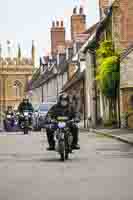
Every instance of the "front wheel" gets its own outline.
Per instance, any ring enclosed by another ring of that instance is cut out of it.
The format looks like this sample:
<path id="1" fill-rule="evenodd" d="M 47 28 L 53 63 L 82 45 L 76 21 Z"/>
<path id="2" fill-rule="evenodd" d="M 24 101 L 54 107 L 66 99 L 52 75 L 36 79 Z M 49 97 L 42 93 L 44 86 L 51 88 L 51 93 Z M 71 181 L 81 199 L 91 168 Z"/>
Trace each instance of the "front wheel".
<path id="1" fill-rule="evenodd" d="M 69 154 L 66 150 L 65 155 L 65 159 L 68 160 L 69 158 Z"/>
<path id="2" fill-rule="evenodd" d="M 61 161 L 65 161 L 65 146 L 64 141 L 60 141 L 59 146 L 59 150 L 61 158 Z"/>
<path id="3" fill-rule="evenodd" d="M 24 128 L 24 134 L 28 134 L 28 128 Z"/>
<path id="4" fill-rule="evenodd" d="M 61 155 L 61 161 L 65 161 L 65 156 L 63 152 L 59 155 Z"/>

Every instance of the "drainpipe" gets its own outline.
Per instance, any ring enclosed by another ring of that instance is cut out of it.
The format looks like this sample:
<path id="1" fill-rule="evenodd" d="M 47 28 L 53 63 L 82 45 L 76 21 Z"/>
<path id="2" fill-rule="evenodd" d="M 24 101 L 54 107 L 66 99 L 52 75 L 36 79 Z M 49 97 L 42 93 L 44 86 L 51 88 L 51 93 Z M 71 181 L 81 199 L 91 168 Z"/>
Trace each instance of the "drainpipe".
<path id="1" fill-rule="evenodd" d="M 44 100 L 44 92 L 43 94 L 44 90 L 43 92 L 43 86 L 41 87 L 42 93 L 42 104 Z"/>
<path id="2" fill-rule="evenodd" d="M 97 89 L 95 77 L 96 77 L 96 55 L 94 50 L 92 51 L 90 51 L 92 56 L 92 67 L 93 65 L 92 72 L 92 111 L 93 109 L 92 116 L 92 128 L 95 128 L 97 124 Z"/>
<path id="3" fill-rule="evenodd" d="M 85 79 L 83 79 L 83 94 L 84 98 L 83 102 L 84 106 L 84 128 L 88 128 L 86 125 L 86 98 L 85 85 Z"/>

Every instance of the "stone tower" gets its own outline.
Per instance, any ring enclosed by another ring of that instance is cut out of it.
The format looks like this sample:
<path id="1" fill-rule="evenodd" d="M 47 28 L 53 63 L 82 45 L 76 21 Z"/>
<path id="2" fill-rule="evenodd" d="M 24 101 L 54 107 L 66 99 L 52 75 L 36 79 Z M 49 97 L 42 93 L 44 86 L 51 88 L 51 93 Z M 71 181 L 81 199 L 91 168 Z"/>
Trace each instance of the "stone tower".
<path id="1" fill-rule="evenodd" d="M 62 20 L 61 22 L 58 21 L 54 22 L 53 20 L 51 31 L 51 52 L 53 56 L 57 54 L 59 48 L 65 48 L 65 28 Z"/>
<path id="2" fill-rule="evenodd" d="M 16 56 L 12 58 L 13 57 L 0 57 L 0 101 L 0 112 L 4 112 L 7 108 L 8 106 L 12 106 L 13 108 L 17 108 L 18 105 L 22 99 L 25 95 L 25 91 L 26 85 L 27 85 L 29 80 L 32 76 L 33 72 L 33 59 L 28 57 L 23 57 L 21 53 L 21 49 L 19 44 L 18 47 L 18 52 Z"/>
<path id="3" fill-rule="evenodd" d="M 83 33 L 86 29 L 86 17 L 84 13 L 84 11 L 82 7 L 80 7 L 79 11 L 77 14 L 77 9 L 76 6 L 73 10 L 73 15 L 71 17 L 71 39 L 74 41 L 77 34 Z"/>

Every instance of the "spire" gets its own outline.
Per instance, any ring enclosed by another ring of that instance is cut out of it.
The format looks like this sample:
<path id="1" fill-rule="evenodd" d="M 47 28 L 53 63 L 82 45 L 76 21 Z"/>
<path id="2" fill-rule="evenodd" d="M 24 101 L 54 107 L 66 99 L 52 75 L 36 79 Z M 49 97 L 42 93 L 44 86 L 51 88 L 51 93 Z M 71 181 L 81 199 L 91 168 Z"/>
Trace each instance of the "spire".
<path id="1" fill-rule="evenodd" d="M 32 40 L 32 51 L 31 49 L 32 53 L 31 51 L 32 57 L 32 62 L 34 67 L 35 65 L 35 49 L 34 40 Z"/>
<path id="2" fill-rule="evenodd" d="M 2 56 L 2 45 L 0 41 L 0 59 Z"/>
<path id="3" fill-rule="evenodd" d="M 18 45 L 18 58 L 19 62 L 21 58 L 21 48 L 19 43 Z"/>
<path id="4" fill-rule="evenodd" d="M 12 41 L 8 40 L 5 42 L 7 43 L 7 47 L 8 57 L 11 57 L 11 42 Z"/>

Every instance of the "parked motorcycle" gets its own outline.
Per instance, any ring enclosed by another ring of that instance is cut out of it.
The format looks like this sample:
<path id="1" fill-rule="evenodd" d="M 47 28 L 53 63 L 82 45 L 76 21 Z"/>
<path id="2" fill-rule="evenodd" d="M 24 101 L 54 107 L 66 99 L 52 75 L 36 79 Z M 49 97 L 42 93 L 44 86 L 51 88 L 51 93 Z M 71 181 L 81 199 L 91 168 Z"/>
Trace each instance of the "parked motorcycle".
<path id="1" fill-rule="evenodd" d="M 20 117 L 21 121 L 20 126 L 21 129 L 23 130 L 24 134 L 28 134 L 30 129 L 31 129 L 30 125 L 30 121 L 32 118 L 32 113 L 26 110 L 27 111 L 24 111 L 22 115 Z"/>
<path id="2" fill-rule="evenodd" d="M 55 148 L 55 149 L 60 155 L 61 160 L 64 161 L 69 159 L 69 154 L 72 153 L 72 144 L 73 138 L 72 134 L 70 130 L 70 128 L 72 124 L 73 123 L 77 123 L 73 120 L 69 120 L 68 117 L 58 117 L 57 120 L 51 120 L 51 122 L 49 128 L 53 128 L 55 130 L 54 134 Z"/>

